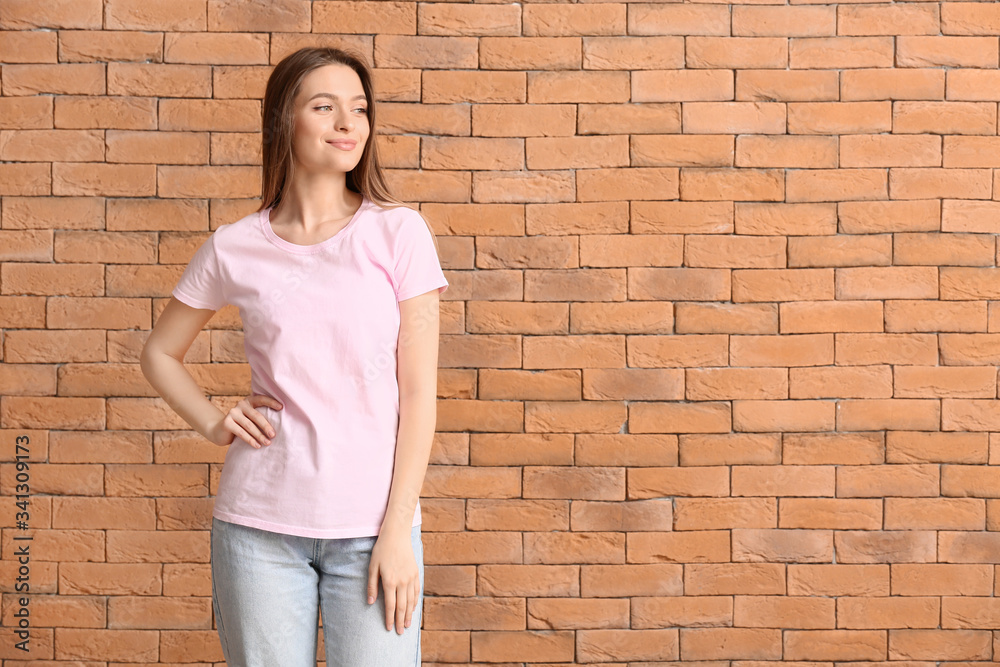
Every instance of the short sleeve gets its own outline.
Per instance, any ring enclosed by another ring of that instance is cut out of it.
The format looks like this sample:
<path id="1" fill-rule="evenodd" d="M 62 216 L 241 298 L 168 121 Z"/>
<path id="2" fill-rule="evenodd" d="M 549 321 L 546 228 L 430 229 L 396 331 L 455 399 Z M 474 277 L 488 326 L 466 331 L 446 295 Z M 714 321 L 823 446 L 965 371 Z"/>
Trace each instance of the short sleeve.
<path id="1" fill-rule="evenodd" d="M 202 309 L 219 310 L 228 303 L 224 295 L 224 287 L 215 246 L 216 235 L 214 233 L 196 251 L 172 292 L 173 296 L 191 307 Z"/>
<path id="2" fill-rule="evenodd" d="M 437 288 L 441 294 L 446 291 L 449 284 L 443 273 L 431 231 L 421 215 L 411 209 L 413 215 L 407 214 L 399 227 L 394 245 L 395 251 L 394 276 L 397 301 L 403 301 Z"/>

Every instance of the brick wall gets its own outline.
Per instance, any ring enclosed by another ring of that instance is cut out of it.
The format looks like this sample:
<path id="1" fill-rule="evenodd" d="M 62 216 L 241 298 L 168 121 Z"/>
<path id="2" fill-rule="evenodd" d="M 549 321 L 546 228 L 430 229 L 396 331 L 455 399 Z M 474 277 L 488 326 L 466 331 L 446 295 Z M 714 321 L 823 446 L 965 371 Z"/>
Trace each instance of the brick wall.
<path id="1" fill-rule="evenodd" d="M 982 661 L 1000 658 L 1000 473 L 997 367 L 1000 362 L 1000 142 L 998 134 L 1000 4 L 988 2 L 811 3 L 488 3 L 274 0 L 3 0 L 0 4 L 0 395 L 3 665 L 223 664 L 212 620 L 208 528 L 224 450 L 202 441 L 147 385 L 136 362 L 143 340 L 194 250 L 214 230 L 257 207 L 260 100 L 271 66 L 301 45 L 348 45 L 366 53 L 376 66 L 390 179 L 402 198 L 418 203 L 437 232 L 450 289 L 443 297 L 439 430 L 422 500 L 426 569 L 423 645 L 424 664 L 601 664 L 640 667 L 671 661 L 787 661 L 796 663 Z M 192 374 L 221 407 L 249 389 L 238 314 L 228 306 L 200 334 L 187 357 Z M 27 436 L 30 461 L 31 653 L 15 650 L 17 557 L 15 440 Z"/>

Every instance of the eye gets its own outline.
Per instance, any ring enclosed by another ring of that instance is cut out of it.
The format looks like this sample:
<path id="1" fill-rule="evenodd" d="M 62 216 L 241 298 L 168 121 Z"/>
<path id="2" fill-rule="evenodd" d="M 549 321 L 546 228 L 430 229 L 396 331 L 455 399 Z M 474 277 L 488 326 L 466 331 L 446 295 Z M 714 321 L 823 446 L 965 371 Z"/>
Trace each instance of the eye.
<path id="1" fill-rule="evenodd" d="M 323 105 L 313 108 L 316 110 L 325 109 L 323 108 L 328 109 L 332 107 L 329 105 Z"/>
<path id="2" fill-rule="evenodd" d="M 365 113 L 367 112 L 367 108 L 365 107 L 358 107 L 354 110 L 360 111 L 361 113 Z"/>

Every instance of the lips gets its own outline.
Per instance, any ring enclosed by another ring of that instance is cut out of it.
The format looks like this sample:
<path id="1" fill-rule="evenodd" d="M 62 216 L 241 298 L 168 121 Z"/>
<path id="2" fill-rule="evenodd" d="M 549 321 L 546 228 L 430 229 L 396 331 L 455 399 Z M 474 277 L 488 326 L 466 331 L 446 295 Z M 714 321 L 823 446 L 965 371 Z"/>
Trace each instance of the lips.
<path id="1" fill-rule="evenodd" d="M 353 150 L 357 143 L 356 141 L 344 140 L 339 140 L 335 141 L 327 141 L 327 143 L 343 150 Z"/>

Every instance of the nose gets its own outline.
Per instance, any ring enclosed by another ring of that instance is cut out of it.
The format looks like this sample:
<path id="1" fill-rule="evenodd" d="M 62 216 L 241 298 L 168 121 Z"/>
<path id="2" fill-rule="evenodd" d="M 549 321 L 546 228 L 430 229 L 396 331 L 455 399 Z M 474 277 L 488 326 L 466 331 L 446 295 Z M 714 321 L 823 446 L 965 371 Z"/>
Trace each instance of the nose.
<path id="1" fill-rule="evenodd" d="M 349 131 L 353 129 L 354 125 L 354 122 L 349 113 L 345 114 L 341 114 L 338 119 L 338 129 L 341 129 Z"/>

